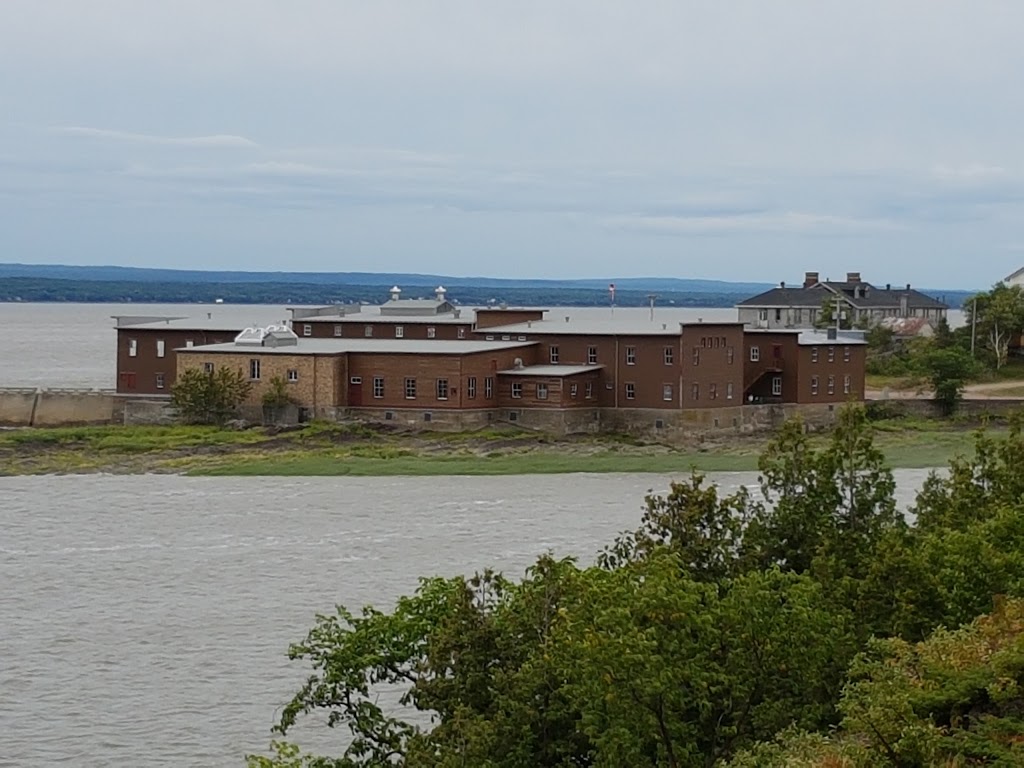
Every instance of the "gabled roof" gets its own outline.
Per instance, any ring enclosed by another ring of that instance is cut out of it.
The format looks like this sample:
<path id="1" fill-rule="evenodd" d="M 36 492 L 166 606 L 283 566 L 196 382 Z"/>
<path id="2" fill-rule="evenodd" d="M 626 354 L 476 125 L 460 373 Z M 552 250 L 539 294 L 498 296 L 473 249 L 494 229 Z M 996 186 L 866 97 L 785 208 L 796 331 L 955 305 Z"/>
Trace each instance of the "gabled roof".
<path id="1" fill-rule="evenodd" d="M 856 283 L 846 282 L 826 282 L 820 283 L 834 293 L 841 293 L 852 306 L 863 309 L 878 308 L 901 308 L 905 296 L 908 309 L 949 309 L 948 305 L 913 289 L 908 288 L 898 289 L 887 288 L 881 289 L 864 281 Z M 858 288 L 863 289 L 863 293 L 859 297 L 857 293 Z"/>
<path id="2" fill-rule="evenodd" d="M 1006 277 L 1003 281 L 1008 283 L 1015 280 L 1024 279 L 1024 266 L 1012 273 Z"/>
<path id="3" fill-rule="evenodd" d="M 799 307 L 820 308 L 823 302 L 834 294 L 820 284 L 808 288 L 800 287 L 777 287 L 739 303 L 737 307 L 784 307 Z"/>

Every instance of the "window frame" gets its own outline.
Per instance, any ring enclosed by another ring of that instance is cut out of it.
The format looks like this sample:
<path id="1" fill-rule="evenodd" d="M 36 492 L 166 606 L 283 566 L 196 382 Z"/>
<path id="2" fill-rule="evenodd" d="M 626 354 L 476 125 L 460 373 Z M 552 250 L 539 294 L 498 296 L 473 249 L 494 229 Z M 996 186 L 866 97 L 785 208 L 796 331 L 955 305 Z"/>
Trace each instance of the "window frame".
<path id="1" fill-rule="evenodd" d="M 250 358 L 249 363 L 249 379 L 252 381 L 257 381 L 261 380 L 261 362 L 259 358 Z"/>
<path id="2" fill-rule="evenodd" d="M 133 358 L 138 356 L 138 339 L 132 338 L 128 340 L 128 356 Z"/>
<path id="3" fill-rule="evenodd" d="M 537 400 L 547 400 L 549 397 L 549 388 L 547 383 L 543 382 L 536 382 L 535 396 Z"/>
<path id="4" fill-rule="evenodd" d="M 674 402 L 674 388 L 673 384 L 669 383 L 663 383 L 662 401 L 667 402 Z"/>
<path id="5" fill-rule="evenodd" d="M 783 392 L 783 379 L 781 375 L 777 375 L 772 377 L 772 397 L 781 397 Z"/>
<path id="6" fill-rule="evenodd" d="M 555 365 L 559 363 L 560 358 L 559 345 L 549 345 L 548 352 L 549 350 L 549 364 Z"/>
<path id="7" fill-rule="evenodd" d="M 625 365 L 637 365 L 637 352 L 635 346 L 625 346 Z"/>
<path id="8" fill-rule="evenodd" d="M 286 374 L 286 378 L 288 383 L 294 383 L 298 382 L 299 378 L 299 374 L 297 369 L 287 369 Z"/>
<path id="9" fill-rule="evenodd" d="M 669 366 L 674 365 L 674 347 L 670 346 L 666 346 L 663 350 L 663 361 L 664 365 Z"/>
<path id="10" fill-rule="evenodd" d="M 636 386 L 634 382 L 624 382 L 624 389 L 625 399 L 630 400 L 636 400 Z"/>
<path id="11" fill-rule="evenodd" d="M 467 378 L 466 392 L 467 399 L 476 399 L 477 393 L 477 376 L 471 376 Z"/>
<path id="12" fill-rule="evenodd" d="M 593 365 L 597 364 L 598 356 L 598 350 L 597 346 L 588 346 L 587 351 L 587 361 L 588 365 Z"/>
<path id="13" fill-rule="evenodd" d="M 395 338 L 398 339 L 404 338 L 404 325 L 397 325 L 394 327 L 395 333 Z"/>
<path id="14" fill-rule="evenodd" d="M 749 356 L 749 362 L 760 362 L 760 349 L 758 345 L 754 345 L 750 347 Z"/>
<path id="15" fill-rule="evenodd" d="M 510 393 L 510 397 L 513 399 L 521 399 L 523 391 L 523 385 L 522 381 L 515 381 L 515 380 L 511 382 Z"/>
<path id="16" fill-rule="evenodd" d="M 446 401 L 449 399 L 450 391 L 449 382 L 447 378 L 437 378 L 435 381 L 435 396 L 438 401 Z"/>
<path id="17" fill-rule="evenodd" d="M 385 378 L 382 376 L 373 376 L 371 386 L 372 397 L 375 399 L 383 399 L 385 394 Z"/>
<path id="18" fill-rule="evenodd" d="M 409 400 L 417 400 L 417 381 L 415 377 L 405 377 L 403 389 L 404 395 L 404 399 Z"/>
<path id="19" fill-rule="evenodd" d="M 164 358 L 166 355 L 166 341 L 163 339 L 157 339 L 156 342 L 156 358 Z"/>
<path id="20" fill-rule="evenodd" d="M 308 324 L 303 324 L 303 337 L 312 337 L 312 325 L 307 323 Z"/>

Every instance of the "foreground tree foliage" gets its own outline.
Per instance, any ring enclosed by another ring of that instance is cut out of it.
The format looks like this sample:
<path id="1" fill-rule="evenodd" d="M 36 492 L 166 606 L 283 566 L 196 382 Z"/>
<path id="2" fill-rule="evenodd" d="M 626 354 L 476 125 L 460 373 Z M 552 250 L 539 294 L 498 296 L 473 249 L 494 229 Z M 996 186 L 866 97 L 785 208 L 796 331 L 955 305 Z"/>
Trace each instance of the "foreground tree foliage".
<path id="1" fill-rule="evenodd" d="M 189 424 L 222 425 L 238 414 L 239 407 L 249 395 L 252 385 L 241 371 L 219 365 L 213 372 L 207 372 L 198 368 L 187 369 L 178 377 L 171 390 L 171 400 L 181 419 Z"/>
<path id="2" fill-rule="evenodd" d="M 1024 441 L 1018 424 L 1002 437 L 977 436 L 975 457 L 954 461 L 947 475 L 933 475 L 920 492 L 909 525 L 897 508 L 894 483 L 860 409 L 843 410 L 831 435 L 811 438 L 798 422 L 787 425 L 761 460 L 761 502 L 745 491 L 724 497 L 698 475 L 672 485 L 666 497 L 649 496 L 639 529 L 621 535 L 587 568 L 571 560 L 542 556 L 518 583 L 488 571 L 471 578 L 430 578 L 388 612 L 370 608 L 324 615 L 290 655 L 313 668 L 308 681 L 283 711 L 278 730 L 282 736 L 309 715 L 325 715 L 329 726 L 339 729 L 337 757 L 304 756 L 292 744 L 275 743 L 276 756 L 249 758 L 251 768 L 331 768 L 384 765 L 503 768 L 534 766 L 899 766 L 1024 764 L 1024 601 L 1024 479 Z"/>

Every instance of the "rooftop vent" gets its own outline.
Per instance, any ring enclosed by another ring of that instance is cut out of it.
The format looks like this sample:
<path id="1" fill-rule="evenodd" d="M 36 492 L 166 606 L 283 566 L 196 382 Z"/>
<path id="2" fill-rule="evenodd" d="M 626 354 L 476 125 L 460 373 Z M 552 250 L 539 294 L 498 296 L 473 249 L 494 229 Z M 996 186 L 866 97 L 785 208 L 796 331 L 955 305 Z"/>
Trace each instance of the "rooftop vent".
<path id="1" fill-rule="evenodd" d="M 439 285 L 435 290 L 435 294 L 436 298 L 440 303 L 446 300 L 446 290 L 443 286 Z"/>
<path id="2" fill-rule="evenodd" d="M 401 290 L 397 285 L 390 288 L 390 301 L 399 301 L 401 294 Z"/>

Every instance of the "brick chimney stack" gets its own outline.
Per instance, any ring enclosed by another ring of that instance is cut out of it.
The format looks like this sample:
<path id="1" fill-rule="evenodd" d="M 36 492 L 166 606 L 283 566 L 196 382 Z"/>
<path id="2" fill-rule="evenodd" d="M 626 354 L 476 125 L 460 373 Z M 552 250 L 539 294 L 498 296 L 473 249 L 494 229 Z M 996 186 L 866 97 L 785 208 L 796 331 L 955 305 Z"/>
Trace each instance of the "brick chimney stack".
<path id="1" fill-rule="evenodd" d="M 809 288 L 813 286 L 819 282 L 819 272 L 806 272 L 803 287 L 805 288 Z"/>
<path id="2" fill-rule="evenodd" d="M 861 283 L 861 276 L 860 272 L 847 272 L 847 283 L 856 284 Z"/>

